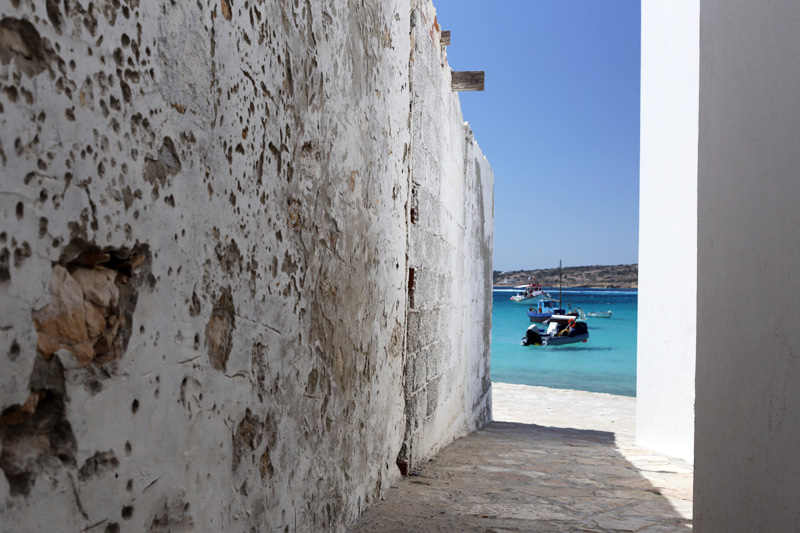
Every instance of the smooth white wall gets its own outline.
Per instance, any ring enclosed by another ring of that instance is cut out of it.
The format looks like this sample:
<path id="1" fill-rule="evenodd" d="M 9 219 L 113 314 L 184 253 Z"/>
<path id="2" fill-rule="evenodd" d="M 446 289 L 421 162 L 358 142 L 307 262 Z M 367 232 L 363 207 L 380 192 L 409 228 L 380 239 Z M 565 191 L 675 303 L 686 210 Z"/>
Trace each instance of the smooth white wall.
<path id="1" fill-rule="evenodd" d="M 643 0 L 642 6 L 640 214 L 639 269 L 639 311 L 637 389 L 637 442 L 641 445 L 691 462 L 693 458 L 696 294 L 698 95 L 699 89 L 699 0 Z"/>
<path id="2" fill-rule="evenodd" d="M 800 304 L 800 59 L 800 4 L 795 0 L 703 0 L 701 12 L 698 276 L 697 389 L 694 514 L 696 531 L 800 531 L 800 462 L 797 457 L 800 446 Z"/>

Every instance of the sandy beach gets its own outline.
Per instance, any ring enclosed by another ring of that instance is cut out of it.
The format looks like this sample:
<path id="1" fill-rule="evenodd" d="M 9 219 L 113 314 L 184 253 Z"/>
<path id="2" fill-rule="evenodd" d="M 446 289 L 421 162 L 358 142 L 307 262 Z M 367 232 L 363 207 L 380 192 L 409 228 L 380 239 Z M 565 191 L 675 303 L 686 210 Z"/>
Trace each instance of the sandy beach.
<path id="1" fill-rule="evenodd" d="M 598 393 L 502 383 L 492 383 L 493 403 L 493 420 L 531 424 L 553 427 L 564 427 L 600 431 L 607 431 L 615 433 L 617 440 L 632 443 L 635 438 L 635 419 L 636 399 L 631 397 Z"/>

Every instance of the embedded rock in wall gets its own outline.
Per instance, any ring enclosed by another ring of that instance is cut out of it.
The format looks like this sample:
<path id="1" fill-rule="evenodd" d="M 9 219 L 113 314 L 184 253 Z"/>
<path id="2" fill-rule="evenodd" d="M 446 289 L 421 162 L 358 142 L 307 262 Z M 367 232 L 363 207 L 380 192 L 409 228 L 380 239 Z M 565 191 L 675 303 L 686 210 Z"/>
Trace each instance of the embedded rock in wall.
<path id="1" fill-rule="evenodd" d="M 49 360 L 58 350 L 65 350 L 82 368 L 93 362 L 100 364 L 113 360 L 121 356 L 130 337 L 130 323 L 137 299 L 137 294 L 143 275 L 131 280 L 132 271 L 142 265 L 150 257 L 147 245 L 137 247 L 139 251 L 116 250 L 103 252 L 85 250 L 67 265 L 58 264 L 53 266 L 49 290 L 52 298 L 46 306 L 32 312 L 33 325 L 38 334 L 37 351 L 45 360 Z"/>
<path id="2" fill-rule="evenodd" d="M 407 326 L 420 318 L 407 303 L 410 259 L 436 294 L 449 295 L 453 284 L 481 274 L 491 255 L 491 172 L 455 112 L 442 115 L 461 142 L 448 163 L 448 187 L 464 179 L 463 237 L 447 243 L 452 260 L 466 263 L 455 277 L 429 278 L 409 230 L 412 202 L 423 219 L 452 207 L 411 200 L 412 142 L 409 108 L 428 106 L 424 99 L 410 107 L 411 12 L 409 0 L 243 2 L 239 0 L 157 3 L 128 0 L 17 0 L 0 6 L 0 258 L 0 512 L 3 530 L 207 531 L 228 530 L 341 530 L 400 477 L 396 462 L 407 433 L 408 346 L 419 344 L 421 331 Z M 428 393 L 426 428 L 438 446 L 480 423 L 488 414 L 488 297 L 479 283 L 469 298 L 455 302 L 470 318 L 438 323 L 470 346 L 469 370 L 454 370 L 455 343 L 440 357 L 446 364 L 429 372 L 439 394 Z M 459 423 L 436 428 L 438 417 L 459 412 Z M 473 404 L 450 401 L 466 394 Z M 440 102 L 426 113 L 439 117 Z M 455 382 L 469 375 L 467 388 Z"/>

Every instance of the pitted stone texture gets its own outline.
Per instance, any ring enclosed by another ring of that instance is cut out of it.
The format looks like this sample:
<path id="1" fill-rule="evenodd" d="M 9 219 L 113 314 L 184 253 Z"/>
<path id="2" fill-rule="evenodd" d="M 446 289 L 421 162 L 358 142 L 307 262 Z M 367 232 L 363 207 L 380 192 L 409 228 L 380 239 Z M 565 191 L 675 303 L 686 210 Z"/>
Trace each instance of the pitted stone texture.
<path id="1" fill-rule="evenodd" d="M 0 262 L 0 418 L 0 513 L 3 530 L 239 531 L 261 529 L 340 530 L 399 477 L 395 462 L 404 435 L 403 364 L 407 286 L 405 272 L 409 170 L 409 4 L 407 0 L 344 2 L 329 0 L 142 2 L 138 0 L 17 0 L 0 4 Z M 114 253 L 148 246 L 149 257 L 139 269 L 117 263 Z M 41 363 L 59 367 L 50 381 L 39 379 Z M 108 252 L 109 258 L 95 263 L 80 254 Z"/>

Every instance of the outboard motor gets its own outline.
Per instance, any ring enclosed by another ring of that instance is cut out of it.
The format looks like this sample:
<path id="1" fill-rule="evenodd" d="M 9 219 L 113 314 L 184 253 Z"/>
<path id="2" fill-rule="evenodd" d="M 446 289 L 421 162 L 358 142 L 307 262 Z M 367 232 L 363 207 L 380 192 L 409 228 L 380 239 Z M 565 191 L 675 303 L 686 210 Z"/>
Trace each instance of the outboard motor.
<path id="1" fill-rule="evenodd" d="M 523 346 L 534 345 L 542 345 L 542 338 L 539 330 L 536 325 L 532 325 L 527 329 L 525 337 L 524 336 L 521 343 Z"/>

